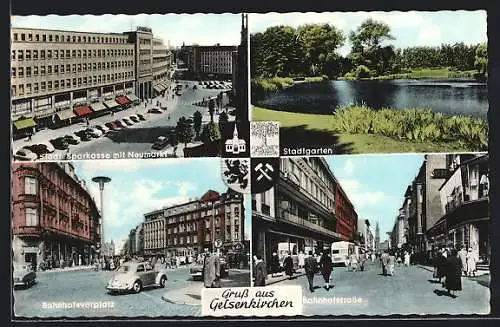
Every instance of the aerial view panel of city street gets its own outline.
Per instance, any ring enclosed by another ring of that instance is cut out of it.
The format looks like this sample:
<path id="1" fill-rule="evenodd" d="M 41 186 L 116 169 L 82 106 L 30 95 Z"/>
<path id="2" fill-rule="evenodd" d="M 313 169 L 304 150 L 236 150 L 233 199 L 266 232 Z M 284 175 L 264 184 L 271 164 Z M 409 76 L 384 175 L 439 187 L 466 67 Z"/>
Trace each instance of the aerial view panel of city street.
<path id="1" fill-rule="evenodd" d="M 216 156 L 220 155 L 221 132 L 225 123 L 248 119 L 247 102 L 247 30 L 245 16 L 236 14 L 185 14 L 147 15 L 141 14 L 132 16 L 123 15 L 41 16 L 13 16 L 11 32 L 11 74 L 13 154 L 15 160 L 57 160 L 118 159 Z"/>
<path id="2" fill-rule="evenodd" d="M 288 285 L 300 285 L 303 296 L 303 315 L 389 315 L 490 314 L 490 261 L 491 255 L 489 201 L 489 155 L 485 153 L 467 154 L 439 154 L 377 155 L 280 158 L 279 178 L 273 188 L 263 193 L 252 195 L 252 233 L 253 285 L 277 287 Z"/>
<path id="3" fill-rule="evenodd" d="M 203 288 L 250 287 L 250 197 L 234 191 L 226 186 L 220 177 L 220 158 L 179 159 L 37 162 L 14 163 L 12 170 L 13 192 L 12 227 L 13 295 L 15 316 L 24 318 L 43 317 L 164 317 L 201 315 L 201 293 Z"/>

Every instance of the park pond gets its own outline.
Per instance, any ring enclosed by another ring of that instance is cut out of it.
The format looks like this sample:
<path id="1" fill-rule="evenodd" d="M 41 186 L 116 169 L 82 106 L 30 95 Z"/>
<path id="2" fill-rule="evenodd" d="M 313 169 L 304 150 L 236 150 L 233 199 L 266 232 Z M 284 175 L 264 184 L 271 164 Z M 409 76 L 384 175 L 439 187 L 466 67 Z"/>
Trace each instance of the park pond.
<path id="1" fill-rule="evenodd" d="M 365 105 L 375 109 L 386 108 L 404 109 L 411 108 L 428 108 L 435 112 L 440 112 L 446 115 L 465 115 L 486 118 L 488 110 L 487 84 L 469 79 L 420 79 L 418 80 L 334 80 L 310 83 L 299 83 L 274 93 L 267 94 L 263 99 L 255 101 L 254 105 L 270 109 L 292 112 L 324 114 L 330 113 L 340 106 L 357 105 Z"/>

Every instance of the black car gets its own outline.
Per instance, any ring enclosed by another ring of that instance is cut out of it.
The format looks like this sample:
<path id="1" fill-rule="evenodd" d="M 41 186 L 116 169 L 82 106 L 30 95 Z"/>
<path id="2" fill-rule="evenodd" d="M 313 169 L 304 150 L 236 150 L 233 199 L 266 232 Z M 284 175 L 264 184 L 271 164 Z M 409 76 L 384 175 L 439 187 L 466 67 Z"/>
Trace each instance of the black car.
<path id="1" fill-rule="evenodd" d="M 74 134 L 78 136 L 82 141 L 90 141 L 92 138 L 88 133 L 86 130 L 81 130 L 74 133 Z"/>
<path id="2" fill-rule="evenodd" d="M 139 119 L 140 120 L 145 121 L 146 119 L 144 115 L 140 114 L 136 114 L 136 115 Z"/>
<path id="3" fill-rule="evenodd" d="M 44 146 L 41 144 L 35 144 L 33 145 L 24 147 L 27 149 L 36 154 L 39 158 L 43 156 L 45 154 L 49 153 L 49 152 L 46 146 Z"/>
<path id="4" fill-rule="evenodd" d="M 158 114 L 162 113 L 162 110 L 158 108 L 152 108 L 148 110 L 148 113 L 154 113 Z"/>
<path id="5" fill-rule="evenodd" d="M 139 122 L 139 118 L 135 116 L 131 116 L 129 117 L 130 119 L 131 120 L 136 123 L 137 123 Z"/>
<path id="6" fill-rule="evenodd" d="M 70 135 L 66 135 L 65 134 L 64 139 L 67 143 L 72 145 L 76 145 L 80 143 L 77 139 Z"/>
<path id="7" fill-rule="evenodd" d="M 60 137 L 52 140 L 50 140 L 50 142 L 54 147 L 55 148 L 59 150 L 65 150 L 69 148 L 69 144 L 68 143 L 64 137 Z"/>

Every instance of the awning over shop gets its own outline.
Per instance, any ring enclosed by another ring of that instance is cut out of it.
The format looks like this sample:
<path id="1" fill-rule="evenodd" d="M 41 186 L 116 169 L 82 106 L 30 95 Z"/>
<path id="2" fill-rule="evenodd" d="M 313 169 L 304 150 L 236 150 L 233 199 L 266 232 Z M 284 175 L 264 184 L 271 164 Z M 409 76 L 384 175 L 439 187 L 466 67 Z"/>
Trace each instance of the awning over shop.
<path id="1" fill-rule="evenodd" d="M 68 109 L 57 112 L 57 115 L 60 120 L 64 120 L 75 117 L 76 116 L 72 109 Z"/>
<path id="2" fill-rule="evenodd" d="M 140 101 L 140 99 L 134 94 L 127 94 L 126 96 L 129 100 L 133 102 L 136 101 Z"/>
<path id="3" fill-rule="evenodd" d="M 155 91 L 160 92 L 163 90 L 159 85 L 156 85 L 153 87 Z"/>
<path id="4" fill-rule="evenodd" d="M 116 98 L 116 102 L 117 102 L 121 105 L 125 105 L 130 103 L 130 100 L 125 96 L 120 96 Z"/>
<path id="5" fill-rule="evenodd" d="M 86 106 L 78 106 L 73 109 L 74 113 L 78 116 L 85 116 L 91 114 L 93 111 L 90 106 L 84 105 Z"/>
<path id="6" fill-rule="evenodd" d="M 96 103 L 91 103 L 91 108 L 95 111 L 99 111 L 107 109 L 107 107 L 101 102 L 94 102 Z"/>
<path id="7" fill-rule="evenodd" d="M 165 83 L 161 83 L 161 84 L 164 88 L 165 89 L 169 88 L 167 87 L 169 86 Z"/>
<path id="8" fill-rule="evenodd" d="M 111 109 L 111 108 L 115 108 L 115 107 L 119 106 L 119 102 L 118 104 L 115 100 L 108 100 L 104 102 L 105 106 Z"/>
<path id="9" fill-rule="evenodd" d="M 14 121 L 13 123 L 17 130 L 25 129 L 26 128 L 31 128 L 37 125 L 33 118 L 27 118 L 29 119 L 25 119 Z"/>

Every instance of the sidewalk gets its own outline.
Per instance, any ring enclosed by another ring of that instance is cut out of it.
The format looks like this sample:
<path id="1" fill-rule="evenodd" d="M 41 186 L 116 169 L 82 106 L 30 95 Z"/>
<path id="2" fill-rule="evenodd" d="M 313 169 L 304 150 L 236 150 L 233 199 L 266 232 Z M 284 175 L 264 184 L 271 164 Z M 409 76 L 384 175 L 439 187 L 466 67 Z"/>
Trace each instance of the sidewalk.
<path id="1" fill-rule="evenodd" d="M 476 277 L 477 277 L 485 275 L 490 275 L 490 271 L 489 267 L 486 269 L 481 269 L 478 267 L 480 269 L 477 269 L 475 278 Z M 421 264 L 415 266 L 419 266 L 418 267 L 428 271 L 432 272 L 434 271 L 434 267 L 427 265 L 419 265 Z"/>
<path id="2" fill-rule="evenodd" d="M 202 281 L 198 283 L 190 283 L 190 285 L 185 287 L 166 291 L 162 297 L 162 301 L 163 300 L 170 303 L 182 305 L 192 305 L 201 306 L 201 291 L 203 287 L 203 283 Z"/>
<path id="3" fill-rule="evenodd" d="M 284 272 L 280 272 L 280 273 L 275 276 L 277 277 L 272 277 L 271 278 L 272 274 L 268 274 L 265 283 L 266 286 L 269 285 L 281 282 L 289 279 L 289 275 L 288 277 Z M 293 276 L 293 279 L 306 275 L 305 274 L 304 268 L 299 268 L 299 270 L 298 268 Z"/>
<path id="4" fill-rule="evenodd" d="M 40 274 L 57 272 L 66 272 L 73 271 L 71 272 L 78 271 L 91 271 L 95 270 L 95 266 L 91 265 L 92 266 L 77 266 L 61 268 L 56 268 L 50 269 L 43 271 L 39 270 L 35 273 Z"/>

